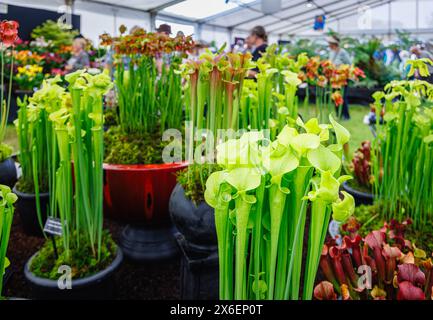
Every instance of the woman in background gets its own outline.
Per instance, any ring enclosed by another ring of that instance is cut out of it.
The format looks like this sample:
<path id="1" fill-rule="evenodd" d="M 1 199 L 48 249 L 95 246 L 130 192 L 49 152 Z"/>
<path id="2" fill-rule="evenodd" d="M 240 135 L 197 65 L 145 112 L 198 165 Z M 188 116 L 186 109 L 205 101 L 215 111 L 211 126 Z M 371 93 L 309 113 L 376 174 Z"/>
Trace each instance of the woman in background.
<path id="1" fill-rule="evenodd" d="M 77 38 L 73 40 L 72 51 L 72 57 L 67 61 L 67 65 L 65 66 L 65 70 L 68 72 L 73 72 L 78 70 L 81 69 L 90 67 L 90 61 L 88 53 L 85 50 L 87 42 L 84 38 Z"/>

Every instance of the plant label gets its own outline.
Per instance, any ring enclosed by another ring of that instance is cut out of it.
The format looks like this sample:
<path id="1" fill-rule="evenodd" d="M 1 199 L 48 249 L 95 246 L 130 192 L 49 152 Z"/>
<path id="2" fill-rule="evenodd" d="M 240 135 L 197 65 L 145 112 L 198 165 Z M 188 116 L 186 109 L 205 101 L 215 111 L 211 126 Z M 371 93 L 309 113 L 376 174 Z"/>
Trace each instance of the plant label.
<path id="1" fill-rule="evenodd" d="M 50 235 L 55 236 L 62 236 L 63 232 L 61 221 L 60 219 L 51 217 L 48 217 L 44 227 L 44 232 Z"/>

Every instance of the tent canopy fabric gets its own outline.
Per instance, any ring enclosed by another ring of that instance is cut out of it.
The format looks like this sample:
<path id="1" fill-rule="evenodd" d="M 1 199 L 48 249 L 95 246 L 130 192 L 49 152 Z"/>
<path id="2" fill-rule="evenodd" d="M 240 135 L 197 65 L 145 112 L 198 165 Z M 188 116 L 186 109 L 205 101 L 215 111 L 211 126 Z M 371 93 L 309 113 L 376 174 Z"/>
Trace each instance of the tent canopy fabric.
<path id="1" fill-rule="evenodd" d="M 280 10 L 273 13 L 263 13 L 262 8 L 262 1 L 270 1 L 268 0 L 149 0 L 144 1 L 138 0 L 123 0 L 120 5 L 118 0 L 81 0 L 85 2 L 102 3 L 115 7 L 126 8 L 148 12 L 161 18 L 187 23 L 224 28 L 241 32 L 247 32 L 256 25 L 263 25 L 270 33 L 275 35 L 292 34 L 311 28 L 315 17 L 319 15 L 326 15 L 327 23 L 358 14 L 360 6 L 367 6 L 371 9 L 397 0 L 342 0 L 338 1 L 332 0 L 280 0 L 281 4 Z"/>

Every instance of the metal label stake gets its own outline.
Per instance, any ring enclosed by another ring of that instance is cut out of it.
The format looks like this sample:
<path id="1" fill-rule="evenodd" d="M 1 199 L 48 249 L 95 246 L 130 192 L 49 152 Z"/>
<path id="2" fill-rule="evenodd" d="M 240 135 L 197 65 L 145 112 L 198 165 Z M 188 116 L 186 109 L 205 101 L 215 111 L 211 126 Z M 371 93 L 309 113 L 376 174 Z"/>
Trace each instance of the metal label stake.
<path id="1" fill-rule="evenodd" d="M 60 219 L 52 217 L 48 217 L 45 224 L 44 229 L 43 231 L 50 236 L 51 240 L 52 240 L 53 248 L 56 260 L 59 258 L 55 240 L 55 236 L 62 236 L 63 232 L 61 221 Z"/>

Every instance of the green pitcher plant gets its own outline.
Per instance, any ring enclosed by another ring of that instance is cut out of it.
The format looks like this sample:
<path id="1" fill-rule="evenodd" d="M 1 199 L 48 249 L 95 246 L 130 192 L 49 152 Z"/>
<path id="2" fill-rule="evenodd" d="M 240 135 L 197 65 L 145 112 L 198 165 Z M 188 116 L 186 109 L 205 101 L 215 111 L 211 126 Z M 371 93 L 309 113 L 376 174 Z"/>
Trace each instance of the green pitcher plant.
<path id="1" fill-rule="evenodd" d="M 253 131 L 244 133 L 239 139 L 231 139 L 217 146 L 217 162 L 223 169 L 212 174 L 206 182 L 205 200 L 215 209 L 215 220 L 218 239 L 220 282 L 220 299 L 311 299 L 321 252 L 331 215 L 338 221 L 343 222 L 354 212 L 354 198 L 346 193 L 339 194 L 340 184 L 351 177 L 340 175 L 343 144 L 350 138 L 349 132 L 330 116 L 330 124 L 318 124 L 318 119 L 312 119 L 305 123 L 298 117 L 294 126 L 285 125 L 275 139 L 269 139 L 265 131 Z M 307 258 L 304 266 L 302 265 L 304 233 L 308 232 Z M 330 131 L 334 131 L 337 137 L 337 144 L 329 144 Z M 304 285 L 301 291 L 301 275 L 304 271 Z M 309 228 L 305 223 L 309 219 Z"/>
<path id="2" fill-rule="evenodd" d="M 0 300 L 2 300 L 3 277 L 6 269 L 9 265 L 9 261 L 6 257 L 12 223 L 13 219 L 14 211 L 14 204 L 17 200 L 17 196 L 13 193 L 10 188 L 4 185 L 0 185 Z"/>
<path id="3" fill-rule="evenodd" d="M 18 118 L 14 123 L 17 131 L 19 150 L 19 160 L 21 167 L 22 175 L 17 186 L 19 191 L 35 194 L 36 207 L 38 219 L 41 229 L 43 229 L 42 220 L 42 212 L 47 212 L 47 215 L 54 214 L 56 209 L 55 200 L 54 196 L 50 198 L 50 204 L 48 208 L 41 208 L 39 195 L 41 191 L 46 192 L 50 190 L 54 190 L 55 184 L 55 171 L 58 161 L 58 155 L 56 137 L 55 131 L 52 123 L 49 119 L 50 114 L 60 109 L 62 104 L 62 98 L 66 93 L 65 89 L 60 85 L 61 78 L 58 76 L 50 79 L 44 80 L 41 89 L 37 91 L 29 98 L 25 97 L 24 100 L 17 99 L 19 108 L 18 113 Z"/>
<path id="4" fill-rule="evenodd" d="M 50 212 L 51 216 L 59 218 L 62 226 L 62 237 L 63 251 L 66 261 L 70 258 L 71 254 L 70 250 L 72 241 L 76 242 L 75 249 L 83 243 L 88 243 L 95 258 L 99 259 L 102 238 L 103 206 L 103 109 L 103 97 L 113 85 L 108 74 L 104 73 L 93 75 L 83 70 L 66 75 L 65 80 L 69 83 L 67 90 L 63 91 L 57 87 L 56 80 L 51 81 L 51 87 L 47 87 L 46 95 L 53 94 L 50 106 L 47 110 L 49 122 L 53 133 L 49 166 L 49 171 L 53 170 L 53 179 L 50 184 L 50 189 L 53 208 Z M 54 98 L 55 91 L 60 95 Z"/>
<path id="5" fill-rule="evenodd" d="M 374 192 L 382 206 L 387 219 L 395 218 L 401 220 L 408 217 L 412 219 L 415 228 L 422 229 L 426 222 L 432 218 L 433 210 L 433 172 L 431 168 L 433 156 L 433 85 L 422 80 L 400 81 L 394 81 L 385 86 L 385 90 L 376 92 L 373 96 L 375 100 L 377 124 L 377 135 L 372 144 L 372 168 L 374 179 Z M 433 64 L 430 60 L 419 59 L 415 61 L 409 60 L 407 64 L 411 67 L 407 76 L 411 77 L 417 69 L 422 76 L 428 76 L 427 63 Z M 379 124 L 380 116 L 384 111 L 384 124 Z"/>

